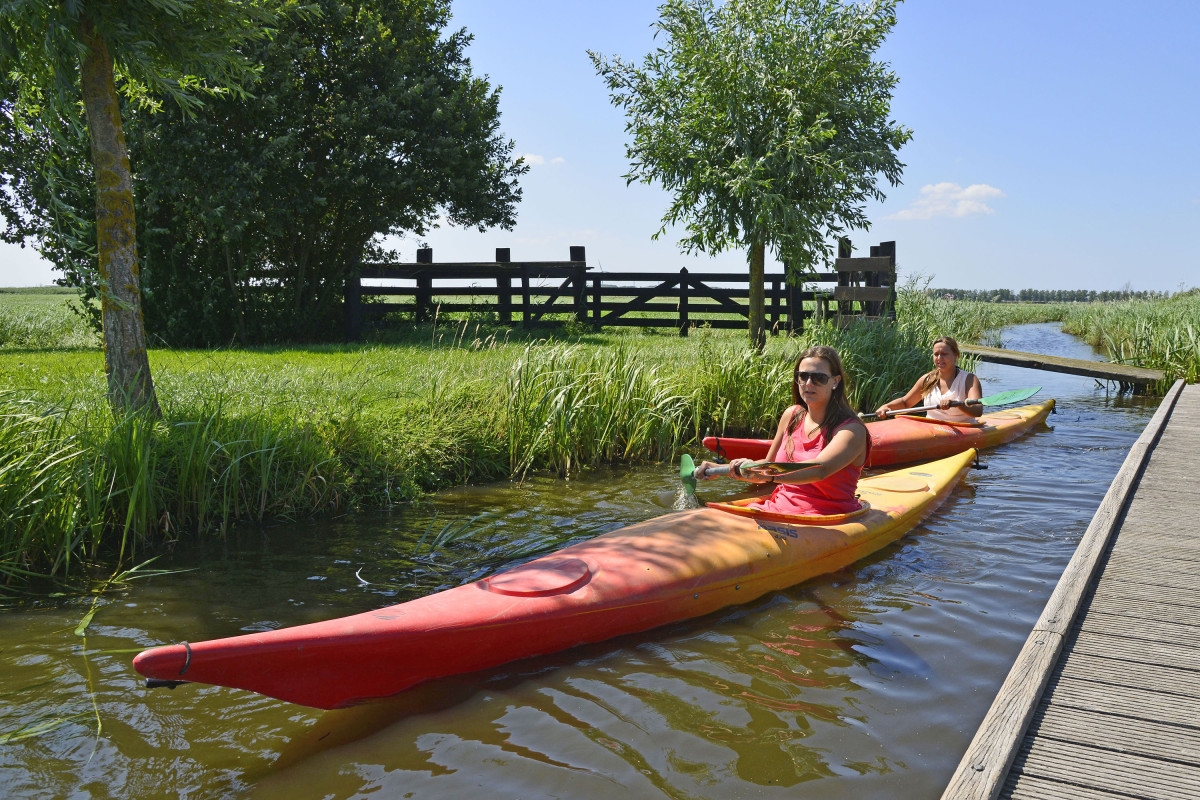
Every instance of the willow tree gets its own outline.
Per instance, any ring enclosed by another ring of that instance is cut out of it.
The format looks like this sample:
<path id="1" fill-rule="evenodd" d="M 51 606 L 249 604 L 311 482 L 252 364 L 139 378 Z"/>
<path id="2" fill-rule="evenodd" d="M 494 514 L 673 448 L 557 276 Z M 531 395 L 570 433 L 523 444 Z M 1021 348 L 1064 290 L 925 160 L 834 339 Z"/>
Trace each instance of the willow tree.
<path id="1" fill-rule="evenodd" d="M 255 0 L 8 0 L 0 5 L 0 70 L 17 88 L 17 98 L 6 119 L 11 124 L 42 125 L 51 141 L 69 142 L 73 137 L 61 127 L 76 119 L 81 103 L 90 144 L 95 192 L 96 261 L 109 400 L 115 410 L 136 409 L 159 413 L 148 360 L 141 311 L 133 190 L 122 120 L 121 99 L 153 107 L 168 97 L 186 108 L 195 108 L 205 95 L 240 92 L 255 68 L 238 53 L 242 46 L 265 35 L 270 17 Z"/>
<path id="2" fill-rule="evenodd" d="M 877 182 L 880 175 L 896 186 L 903 167 L 896 154 L 913 133 L 889 119 L 891 95 L 898 78 L 874 55 L 896 22 L 896 0 L 858 4 L 825 0 L 670 0 L 660 6 L 656 36 L 662 43 L 639 64 L 588 53 L 611 91 L 611 101 L 627 113 L 627 182 L 659 183 L 673 195 L 655 240 L 673 226 L 683 225 L 682 251 L 715 254 L 735 247 L 746 251 L 750 281 L 750 339 L 757 348 L 765 344 L 765 255 L 768 248 L 793 269 L 788 280 L 831 260 L 831 242 L 851 229 L 870 227 L 863 210 L 867 199 L 884 199 Z"/>

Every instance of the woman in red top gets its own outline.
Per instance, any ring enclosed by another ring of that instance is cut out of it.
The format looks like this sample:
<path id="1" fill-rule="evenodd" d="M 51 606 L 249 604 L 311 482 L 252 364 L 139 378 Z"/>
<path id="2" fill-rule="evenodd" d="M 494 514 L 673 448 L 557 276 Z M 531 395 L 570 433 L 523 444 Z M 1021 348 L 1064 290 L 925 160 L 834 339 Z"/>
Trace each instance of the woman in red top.
<path id="1" fill-rule="evenodd" d="M 763 510 L 800 515 L 828 515 L 852 512 L 860 507 L 855 495 L 858 479 L 868 454 L 869 436 L 865 427 L 851 408 L 846 398 L 844 370 L 836 349 L 818 345 L 804 352 L 796 364 L 792 386 L 793 404 L 783 414 L 766 457 L 767 461 L 805 462 L 811 466 L 795 474 L 771 478 L 738 468 L 755 463 L 752 459 L 736 459 L 731 462 L 733 477 L 753 483 L 777 483 L 775 491 L 757 506 Z M 696 475 L 700 478 L 715 463 L 703 462 Z"/>

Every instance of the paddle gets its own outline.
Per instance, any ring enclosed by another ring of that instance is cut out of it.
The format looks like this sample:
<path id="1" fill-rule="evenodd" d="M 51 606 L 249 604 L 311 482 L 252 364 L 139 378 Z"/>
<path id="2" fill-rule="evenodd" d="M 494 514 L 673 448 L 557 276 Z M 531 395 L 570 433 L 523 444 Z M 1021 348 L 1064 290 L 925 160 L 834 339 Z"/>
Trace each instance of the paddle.
<path id="1" fill-rule="evenodd" d="M 776 477 L 816 465 L 810 462 L 768 462 L 764 461 L 741 467 L 743 471 L 750 471 L 770 477 Z M 696 472 L 697 468 L 692 458 L 685 453 L 681 458 L 680 473 L 680 478 L 688 494 L 694 495 L 697 483 Z M 709 468 L 705 475 L 714 476 L 731 474 L 732 465 L 722 465 Z"/>
<path id="2" fill-rule="evenodd" d="M 1030 388 L 1008 391 L 975 400 L 959 401 L 951 401 L 950 406 L 956 407 L 980 405 L 991 406 L 1004 405 L 1022 401 L 1038 393 L 1042 387 L 1038 386 Z M 886 414 L 884 418 L 905 414 L 938 409 L 938 404 L 914 408 L 900 409 Z M 878 416 L 873 413 L 859 416 L 864 419 Z"/>

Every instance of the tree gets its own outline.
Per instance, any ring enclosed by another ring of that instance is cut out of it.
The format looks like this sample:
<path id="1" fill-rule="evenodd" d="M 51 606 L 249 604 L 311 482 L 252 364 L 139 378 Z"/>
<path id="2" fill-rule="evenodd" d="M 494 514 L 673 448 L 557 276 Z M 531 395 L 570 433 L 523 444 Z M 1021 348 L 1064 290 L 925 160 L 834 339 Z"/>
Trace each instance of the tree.
<path id="1" fill-rule="evenodd" d="M 752 343 L 759 347 L 765 342 L 764 269 L 766 247 L 796 269 L 789 281 L 831 259 L 830 241 L 852 229 L 869 227 L 863 209 L 866 200 L 884 198 L 875 181 L 880 174 L 896 186 L 903 166 L 895 155 L 912 133 L 888 119 L 895 74 L 871 58 L 895 23 L 897 0 L 879 0 L 863 6 L 827 0 L 669 0 L 659 7 L 658 31 L 665 41 L 639 65 L 588 53 L 611 91 L 612 102 L 627 112 L 629 182 L 661 183 L 674 196 L 655 238 L 679 222 L 687 231 L 679 246 L 686 252 L 718 253 L 733 247 L 746 248 L 751 282 L 749 327 Z"/>
<path id="2" fill-rule="evenodd" d="M 520 194 L 516 179 L 529 168 L 511 155 L 515 145 L 499 136 L 499 92 L 472 74 L 464 51 L 471 38 L 462 30 L 442 34 L 450 19 L 447 0 L 316 0 L 317 15 L 281 14 L 275 35 L 246 51 L 263 69 L 252 98 L 217 98 L 188 118 L 178 111 L 139 116 L 131 126 L 131 145 L 138 157 L 148 330 L 176 345 L 327 339 L 341 336 L 341 305 L 346 279 L 363 261 L 382 258 L 378 237 L 401 233 L 424 235 L 441 213 L 452 224 L 511 228 Z"/>
<path id="3" fill-rule="evenodd" d="M 195 109 L 201 96 L 239 90 L 255 70 L 238 52 L 244 44 L 266 36 L 269 17 L 253 0 L 79 0 L 63 3 L 52 0 L 25 0 L 0 5 L 0 69 L 16 92 L 6 123 L 28 127 L 26 139 L 68 144 L 75 139 L 63 125 L 79 118 L 76 107 L 81 100 L 91 152 L 95 197 L 95 284 L 100 298 L 109 402 L 116 410 L 137 409 L 159 414 L 146 348 L 141 308 L 132 179 L 124 132 L 120 98 L 154 108 L 162 96 L 170 97 L 185 108 Z"/>

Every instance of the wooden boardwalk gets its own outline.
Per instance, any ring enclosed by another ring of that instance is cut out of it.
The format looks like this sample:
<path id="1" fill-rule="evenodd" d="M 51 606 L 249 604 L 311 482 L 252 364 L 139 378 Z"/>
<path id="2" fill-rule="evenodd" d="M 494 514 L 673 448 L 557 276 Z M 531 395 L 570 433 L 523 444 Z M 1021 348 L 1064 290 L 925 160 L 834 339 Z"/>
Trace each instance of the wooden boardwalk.
<path id="1" fill-rule="evenodd" d="M 1200 386 L 1176 382 L 1128 456 L 943 795 L 943 800 L 981 800 L 999 797 L 1017 800 L 1110 800 L 1132 798 L 1193 800 L 1200 797 L 1200 479 Z"/>
<path id="2" fill-rule="evenodd" d="M 1067 358 L 1007 350 L 979 345 L 960 345 L 961 352 L 977 356 L 981 361 L 1092 377 L 1116 381 L 1123 386 L 1148 385 L 1164 380 L 1163 371 L 1128 365 Z"/>

